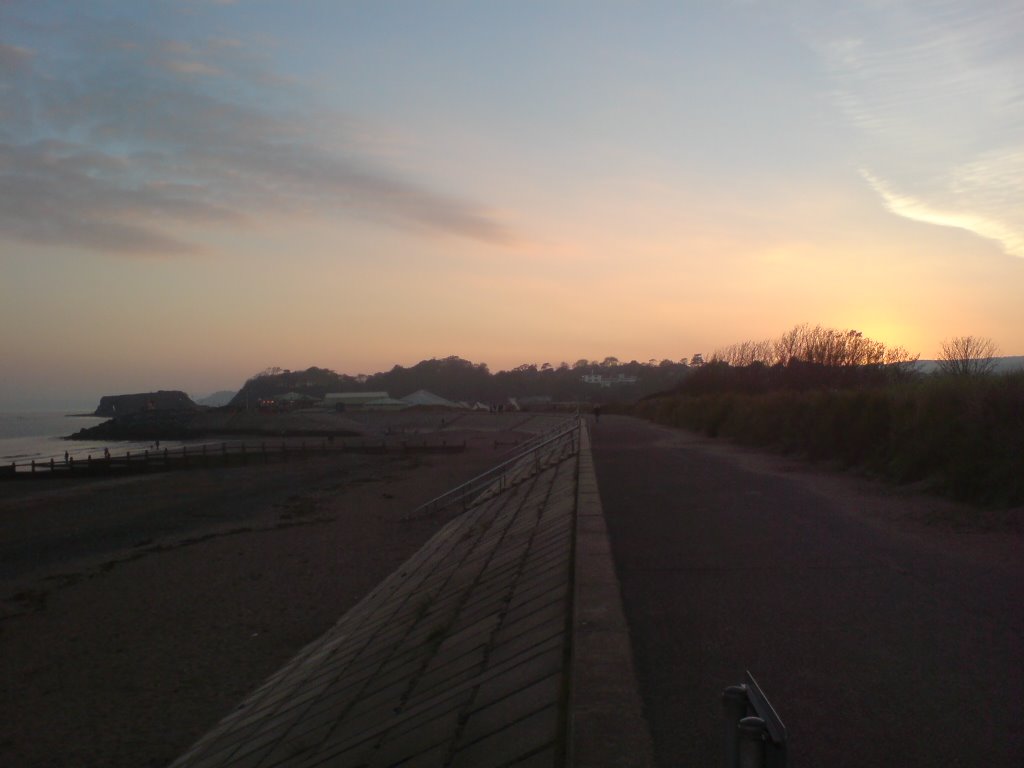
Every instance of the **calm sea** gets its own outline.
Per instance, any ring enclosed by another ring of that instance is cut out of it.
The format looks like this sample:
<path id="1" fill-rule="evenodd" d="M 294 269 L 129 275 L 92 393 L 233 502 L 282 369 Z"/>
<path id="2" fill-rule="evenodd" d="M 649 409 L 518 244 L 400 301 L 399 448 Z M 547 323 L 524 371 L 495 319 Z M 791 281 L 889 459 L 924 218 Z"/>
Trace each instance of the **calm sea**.
<path id="1" fill-rule="evenodd" d="M 61 439 L 79 430 L 101 423 L 107 419 L 90 416 L 70 416 L 62 413 L 40 412 L 36 413 L 0 413 L 0 464 L 39 462 L 45 462 L 52 458 L 63 460 L 65 451 L 76 459 L 84 459 L 91 455 L 95 457 L 102 456 L 105 448 L 115 455 L 122 455 L 127 451 L 137 453 L 154 447 L 150 442 L 128 441 L 103 441 L 99 440 L 73 441 Z M 161 448 L 179 447 L 182 443 L 174 441 L 161 442 Z"/>

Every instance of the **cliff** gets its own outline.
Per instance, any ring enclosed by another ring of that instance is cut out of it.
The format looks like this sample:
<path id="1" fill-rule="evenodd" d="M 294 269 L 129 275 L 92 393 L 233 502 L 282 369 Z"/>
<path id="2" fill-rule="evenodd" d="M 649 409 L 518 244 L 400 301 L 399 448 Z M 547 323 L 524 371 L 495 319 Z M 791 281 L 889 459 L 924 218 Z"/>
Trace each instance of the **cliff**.
<path id="1" fill-rule="evenodd" d="M 103 396 L 94 414 L 95 416 L 110 417 L 118 417 L 147 411 L 194 410 L 198 406 L 182 391 L 159 391 L 156 392 Z"/>

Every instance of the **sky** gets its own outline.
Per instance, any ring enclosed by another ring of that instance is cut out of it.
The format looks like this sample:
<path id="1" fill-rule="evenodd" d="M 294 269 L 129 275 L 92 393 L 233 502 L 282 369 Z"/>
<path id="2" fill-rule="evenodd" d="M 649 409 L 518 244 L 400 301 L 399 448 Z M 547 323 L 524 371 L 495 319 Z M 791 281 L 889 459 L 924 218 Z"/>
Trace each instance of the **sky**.
<path id="1" fill-rule="evenodd" d="M 357 375 L 453 354 L 497 369 L 581 359 L 677 360 L 738 342 L 777 336 L 800 322 L 852 330 L 932 359 L 945 339 L 968 334 L 992 338 L 1002 355 L 1024 352 L 1024 3 L 878 0 L 837 4 L 807 0 L 576 1 L 114 0 L 0 0 L 0 410 L 98 401 L 99 395 L 178 388 L 195 395 L 235 388 L 262 369 L 322 367 Z"/>

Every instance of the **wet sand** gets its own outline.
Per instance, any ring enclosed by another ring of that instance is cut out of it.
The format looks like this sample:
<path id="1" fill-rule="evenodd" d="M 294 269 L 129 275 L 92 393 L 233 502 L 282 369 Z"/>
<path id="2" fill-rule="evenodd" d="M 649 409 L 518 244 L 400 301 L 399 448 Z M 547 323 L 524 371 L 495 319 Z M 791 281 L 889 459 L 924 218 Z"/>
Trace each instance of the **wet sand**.
<path id="1" fill-rule="evenodd" d="M 203 470 L 91 482 L 8 484 L 0 489 L 0 620 L 0 764 L 23 766 L 164 766 L 180 754 L 270 674 L 336 622 L 344 612 L 416 550 L 440 527 L 441 521 L 401 521 L 407 511 L 501 461 L 496 434 L 469 436 L 466 453 L 443 455 L 334 457 L 281 466 Z"/>

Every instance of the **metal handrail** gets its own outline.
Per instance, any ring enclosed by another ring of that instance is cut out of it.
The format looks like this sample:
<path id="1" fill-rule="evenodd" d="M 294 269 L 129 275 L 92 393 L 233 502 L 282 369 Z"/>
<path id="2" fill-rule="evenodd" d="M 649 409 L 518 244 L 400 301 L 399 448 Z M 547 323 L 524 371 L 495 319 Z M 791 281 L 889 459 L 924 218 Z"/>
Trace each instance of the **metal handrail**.
<path id="1" fill-rule="evenodd" d="M 505 453 L 510 453 L 517 450 L 521 451 L 526 451 L 532 449 L 535 444 L 539 444 L 543 442 L 552 435 L 559 434 L 565 431 L 573 428 L 578 424 L 580 417 L 578 411 L 577 414 L 566 418 L 549 429 L 537 434 L 520 444 L 515 445 L 508 449 Z"/>
<path id="2" fill-rule="evenodd" d="M 580 423 L 578 417 L 567 426 L 562 426 L 556 435 L 549 436 L 539 435 L 545 439 L 492 468 L 419 506 L 405 516 L 406 520 L 431 511 L 438 511 L 460 501 L 464 503 L 466 498 L 482 491 L 504 476 L 511 468 L 534 454 L 543 448 L 567 436 L 579 429 Z"/>
<path id="3" fill-rule="evenodd" d="M 788 764 L 786 727 L 752 675 L 747 670 L 745 683 L 727 687 L 723 693 L 724 743 L 723 764 L 724 768 L 786 768 Z"/>

